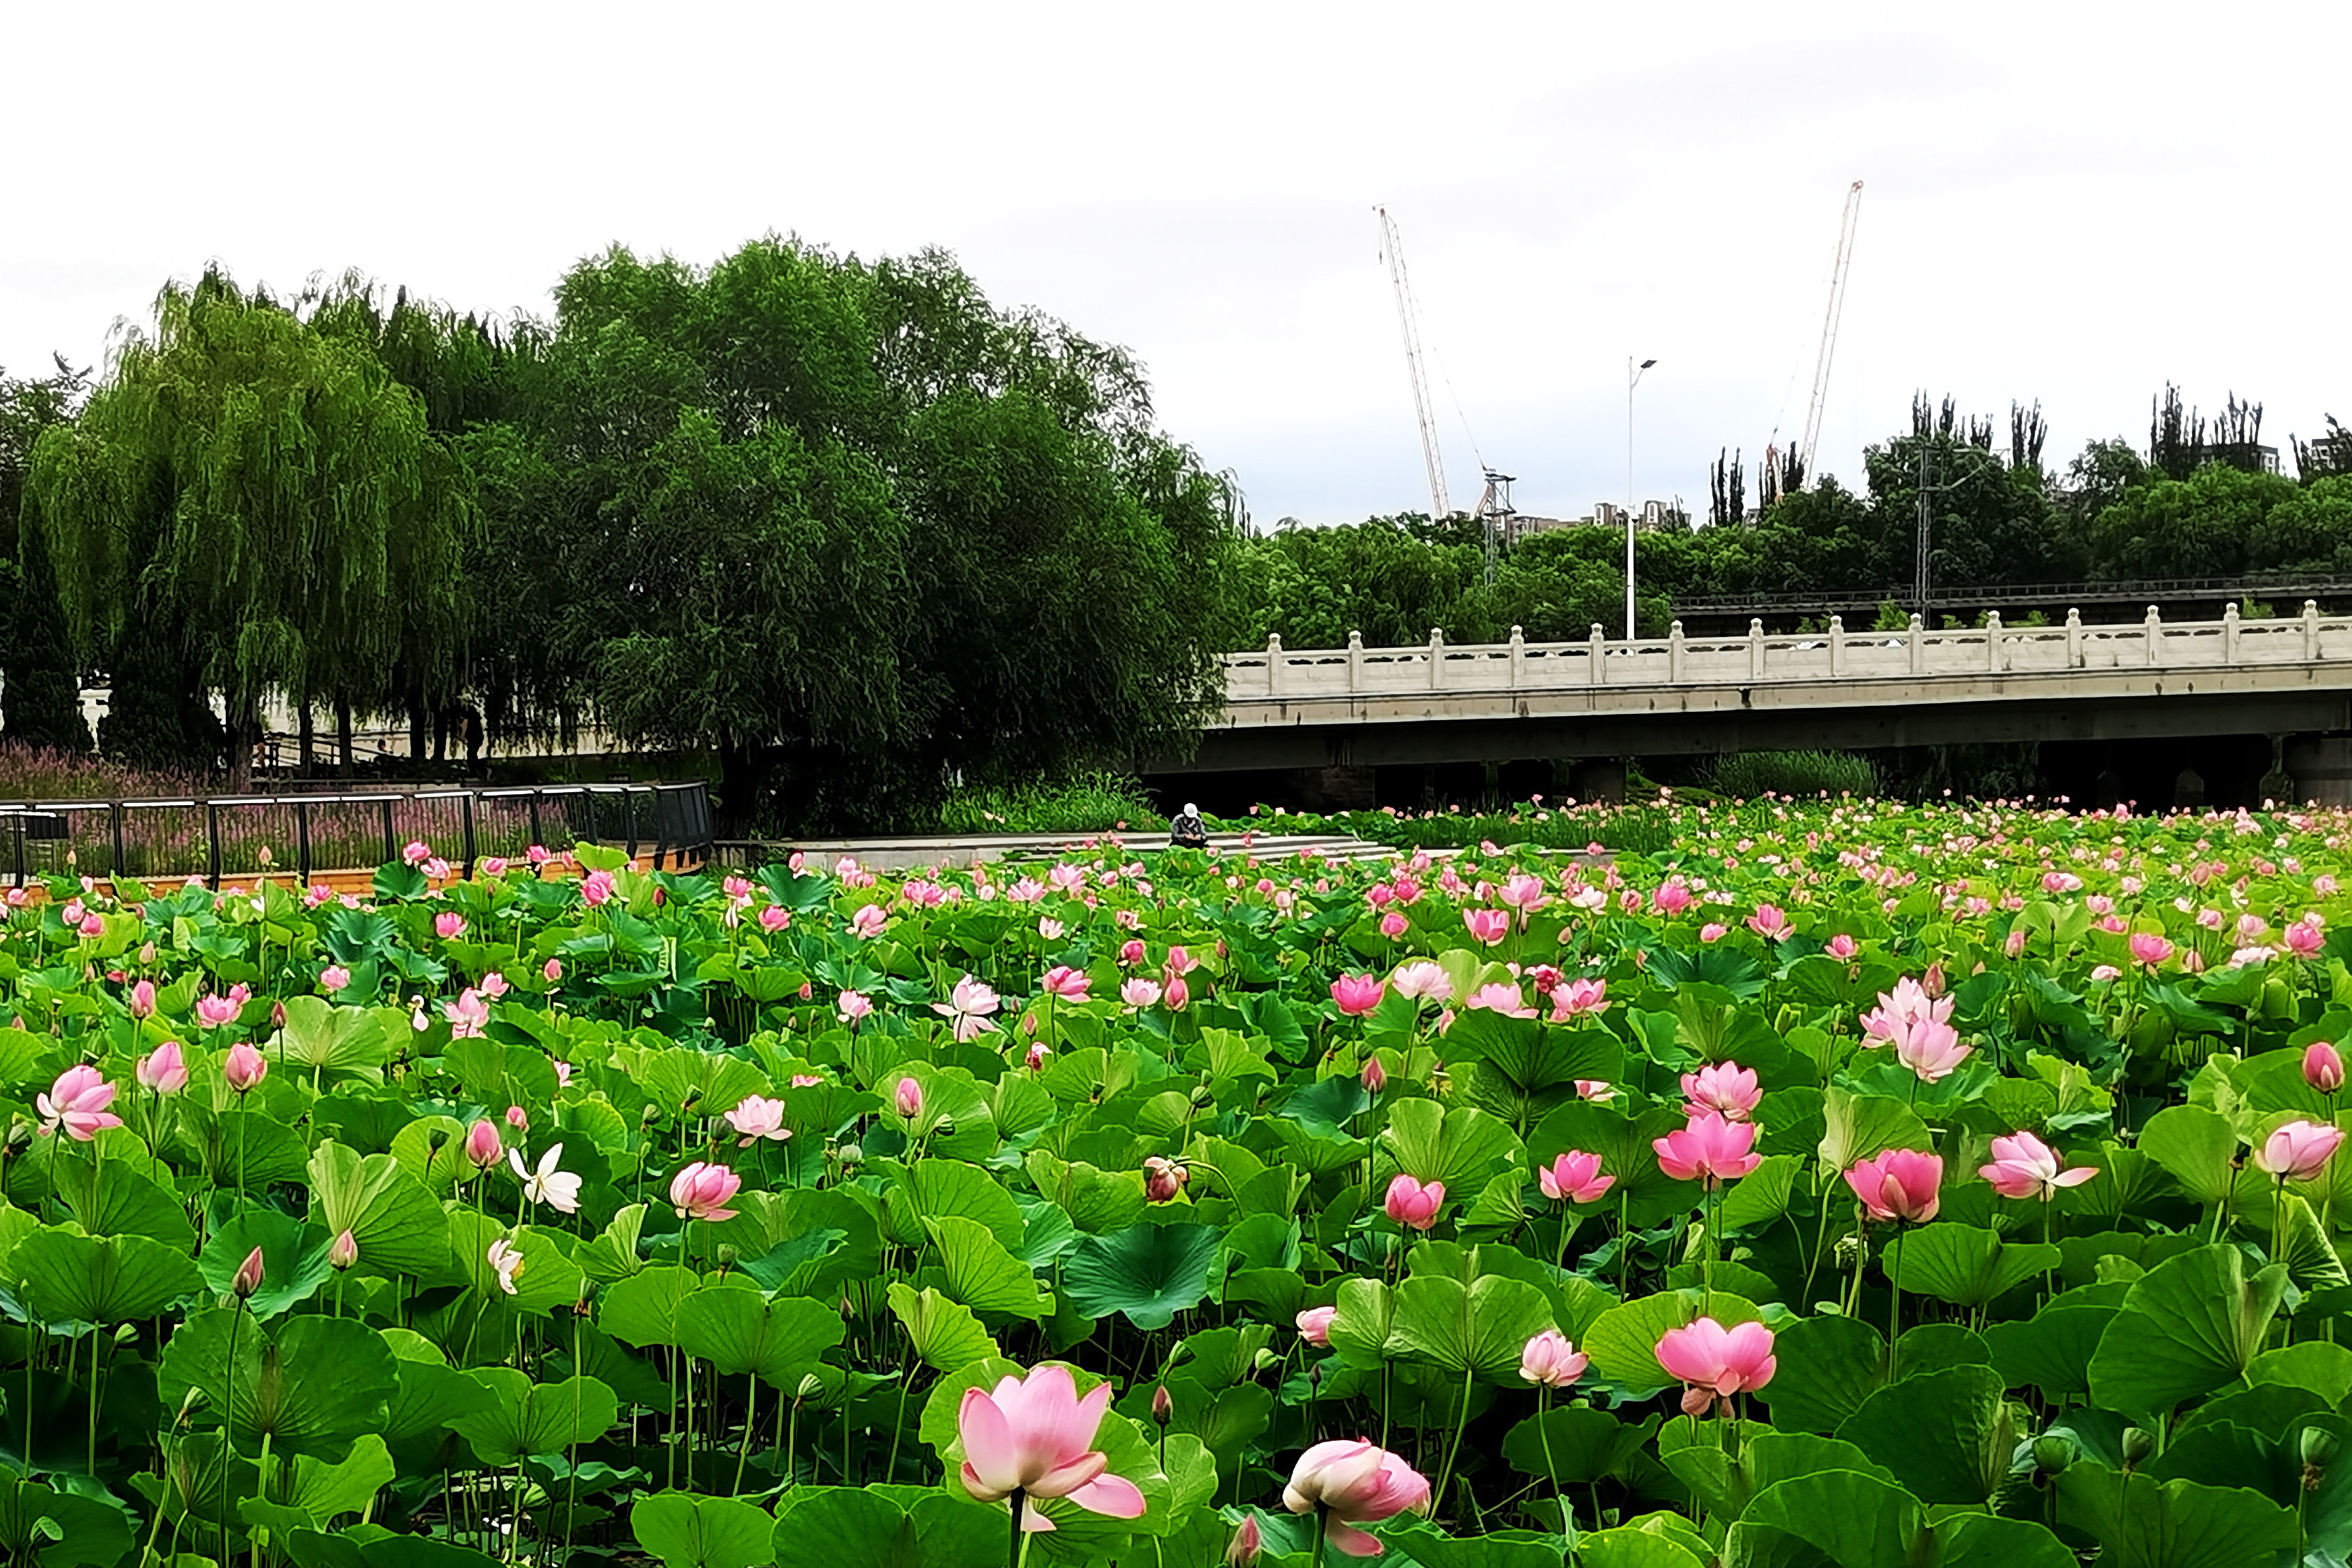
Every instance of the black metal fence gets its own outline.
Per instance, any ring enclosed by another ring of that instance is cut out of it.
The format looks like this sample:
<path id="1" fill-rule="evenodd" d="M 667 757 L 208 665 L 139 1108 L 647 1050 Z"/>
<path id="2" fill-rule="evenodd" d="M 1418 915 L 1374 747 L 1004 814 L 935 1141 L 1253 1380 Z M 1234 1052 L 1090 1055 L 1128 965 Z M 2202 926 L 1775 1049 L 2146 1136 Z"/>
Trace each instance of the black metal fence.
<path id="1" fill-rule="evenodd" d="M 217 888 L 224 878 L 365 869 L 400 858 L 406 844 L 420 841 L 467 874 L 485 857 L 521 860 L 534 845 L 558 851 L 586 842 L 623 848 L 633 858 L 649 853 L 656 868 L 698 868 L 710 857 L 713 828 L 706 784 L 611 784 L 502 788 L 447 788 L 106 801 L 0 802 L 0 884 L 17 886 L 55 875 L 171 879 L 201 877 Z"/>

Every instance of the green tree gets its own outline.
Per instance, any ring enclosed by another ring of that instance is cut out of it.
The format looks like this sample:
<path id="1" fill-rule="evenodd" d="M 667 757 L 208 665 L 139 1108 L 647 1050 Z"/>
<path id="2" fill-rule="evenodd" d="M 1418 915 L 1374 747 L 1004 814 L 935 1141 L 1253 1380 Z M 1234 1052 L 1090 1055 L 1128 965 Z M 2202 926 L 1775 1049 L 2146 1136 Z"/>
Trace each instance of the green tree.
<path id="1" fill-rule="evenodd" d="M 71 643 L 37 507 L 29 498 L 26 483 L 33 447 L 44 431 L 68 422 L 87 385 L 87 374 L 71 369 L 60 357 L 51 376 L 29 379 L 0 376 L 0 742 L 79 752 L 88 752 L 91 739 L 79 705 L 82 666 Z"/>
<path id="2" fill-rule="evenodd" d="M 2162 479 L 2133 489 L 2093 520 L 2089 540 L 2093 575 L 2107 580 L 2241 574 L 2253 566 L 2248 547 L 2275 506 L 2296 496 L 2296 485 L 2283 477 L 2212 463 L 2184 479 Z"/>
<path id="3" fill-rule="evenodd" d="M 461 468 L 438 461 L 417 395 L 394 383 L 373 353 L 321 335 L 289 310 L 210 271 L 192 288 L 168 286 L 159 299 L 154 331 L 131 334 L 78 422 L 46 432 L 35 450 L 31 484 L 55 536 L 54 554 L 69 614 L 82 637 L 115 642 L 129 630 L 159 643 L 159 665 L 176 648 L 222 697 L 227 716 L 230 787 L 246 788 L 264 693 L 278 688 L 304 700 L 360 668 L 390 668 L 401 649 L 409 605 L 442 595 L 425 576 L 452 569 L 474 505 Z"/>

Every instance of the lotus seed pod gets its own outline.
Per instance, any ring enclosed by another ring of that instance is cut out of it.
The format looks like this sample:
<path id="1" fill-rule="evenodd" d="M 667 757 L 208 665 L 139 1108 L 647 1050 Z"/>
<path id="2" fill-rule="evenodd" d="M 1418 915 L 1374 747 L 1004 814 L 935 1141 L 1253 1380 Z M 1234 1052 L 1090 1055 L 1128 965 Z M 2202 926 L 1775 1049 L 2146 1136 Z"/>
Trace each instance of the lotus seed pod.
<path id="1" fill-rule="evenodd" d="M 2309 1426 L 2300 1434 L 2300 1457 L 2302 1463 L 2307 1466 L 2323 1466 L 2330 1464 L 2339 1446 L 2338 1436 L 2326 1429 Z"/>
<path id="2" fill-rule="evenodd" d="M 2144 1428 L 2135 1427 L 2124 1432 L 2120 1445 L 2121 1452 L 2126 1467 L 2136 1466 L 2147 1458 L 2155 1450 L 2154 1437 Z"/>
<path id="3" fill-rule="evenodd" d="M 2062 1433 L 2051 1433 L 2035 1439 L 2032 1447 L 2036 1467 L 2044 1473 L 2053 1475 L 2063 1473 L 2080 1452 L 2072 1436 Z"/>

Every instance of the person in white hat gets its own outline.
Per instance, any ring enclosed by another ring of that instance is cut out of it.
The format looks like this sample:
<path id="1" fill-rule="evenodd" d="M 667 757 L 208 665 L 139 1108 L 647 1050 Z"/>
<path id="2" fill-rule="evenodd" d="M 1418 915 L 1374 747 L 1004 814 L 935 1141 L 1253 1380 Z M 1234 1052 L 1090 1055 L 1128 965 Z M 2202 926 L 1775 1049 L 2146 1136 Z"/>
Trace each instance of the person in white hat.
<path id="1" fill-rule="evenodd" d="M 1171 843 L 1173 847 L 1204 850 L 1208 847 L 1207 829 L 1195 804 L 1186 803 L 1181 811 L 1171 823 Z"/>

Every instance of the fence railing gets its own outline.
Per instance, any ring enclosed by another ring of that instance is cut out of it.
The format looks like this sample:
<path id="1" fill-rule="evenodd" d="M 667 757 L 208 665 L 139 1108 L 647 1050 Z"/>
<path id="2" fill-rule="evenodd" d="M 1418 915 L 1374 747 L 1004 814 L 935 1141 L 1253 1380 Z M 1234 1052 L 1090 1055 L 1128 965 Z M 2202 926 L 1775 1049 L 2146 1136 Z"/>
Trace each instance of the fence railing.
<path id="1" fill-rule="evenodd" d="M 198 876 L 216 887 L 226 878 L 362 870 L 398 858 L 408 842 L 421 841 L 467 873 L 484 858 L 522 858 L 534 844 L 557 851 L 586 842 L 624 848 L 633 858 L 648 853 L 656 868 L 697 869 L 710 857 L 712 828 L 707 786 L 689 784 L 607 784 L 492 788 L 446 788 L 143 799 L 0 802 L 0 884 L 19 885 L 54 875 L 175 880 Z"/>
<path id="2" fill-rule="evenodd" d="M 2062 626 L 2008 627 L 1993 614 L 1983 627 L 1930 631 L 1915 614 L 1902 631 L 1849 631 L 1836 616 L 1823 632 L 1768 635 L 1754 619 L 1746 637 L 1686 638 L 1678 620 L 1665 638 L 1610 639 L 1598 625 L 1583 642 L 1528 643 L 1516 628 L 1507 644 L 1450 645 L 1435 631 L 1427 645 L 1373 648 L 1353 635 L 1345 649 L 1288 650 L 1275 637 L 1265 648 L 1224 657 L 1228 721 L 1243 711 L 1298 699 L 1631 686 L 1743 686 L 1764 682 L 1912 677 L 1948 677 L 2352 661 L 2352 617 L 2323 617 L 2308 600 L 2298 617 L 2246 620 L 2231 606 L 2216 621 L 2166 623 L 2152 605 L 2139 623 L 2087 626 L 2072 610 Z"/>
<path id="3" fill-rule="evenodd" d="M 2111 582 L 2030 583 L 1934 586 L 1930 595 L 1931 609 L 1999 605 L 2054 606 L 2060 604 L 2143 605 L 2157 600 L 2241 598 L 2261 596 L 2294 598 L 2352 595 L 2352 576 L 2327 574 L 2276 573 Z M 1810 591 L 1680 596 L 1672 605 L 1676 616 L 1717 616 L 1745 612 L 1804 613 L 1889 604 L 1912 605 L 1916 586 L 1906 584 L 1837 592 Z"/>

